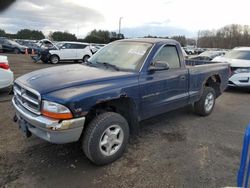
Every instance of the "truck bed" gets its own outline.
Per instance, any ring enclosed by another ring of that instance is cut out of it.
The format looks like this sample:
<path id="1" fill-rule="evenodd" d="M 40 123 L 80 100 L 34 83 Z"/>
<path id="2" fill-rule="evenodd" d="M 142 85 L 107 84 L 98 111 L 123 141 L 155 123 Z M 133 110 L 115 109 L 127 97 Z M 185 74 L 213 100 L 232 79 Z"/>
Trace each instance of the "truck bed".
<path id="1" fill-rule="evenodd" d="M 227 86 L 228 75 L 229 75 L 228 63 L 215 62 L 211 61 L 195 60 L 185 60 L 186 68 L 188 68 L 189 76 L 189 85 L 190 101 L 194 101 L 198 100 L 200 95 L 201 95 L 202 89 L 201 90 L 204 80 L 205 80 L 212 75 L 214 75 L 218 77 L 220 84 L 220 89 L 218 89 L 222 92 Z"/>
<path id="2" fill-rule="evenodd" d="M 209 61 L 199 60 L 192 60 L 186 59 L 185 62 L 186 66 L 195 66 L 200 65 L 213 64 L 220 63 L 218 62 Z"/>

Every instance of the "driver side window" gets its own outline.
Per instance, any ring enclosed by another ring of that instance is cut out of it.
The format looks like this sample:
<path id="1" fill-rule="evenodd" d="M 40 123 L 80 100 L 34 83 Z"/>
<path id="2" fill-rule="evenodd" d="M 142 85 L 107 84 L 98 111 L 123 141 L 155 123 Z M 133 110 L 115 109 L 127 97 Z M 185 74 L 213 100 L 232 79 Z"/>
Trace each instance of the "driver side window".
<path id="1" fill-rule="evenodd" d="M 175 46 L 167 45 L 162 48 L 161 49 L 155 57 L 154 60 L 154 62 L 157 61 L 167 62 L 169 64 L 169 68 L 180 68 L 180 63 L 179 56 L 177 50 Z"/>
<path id="2" fill-rule="evenodd" d="M 71 49 L 72 47 L 72 45 L 68 43 L 64 44 L 62 48 L 65 49 Z"/>

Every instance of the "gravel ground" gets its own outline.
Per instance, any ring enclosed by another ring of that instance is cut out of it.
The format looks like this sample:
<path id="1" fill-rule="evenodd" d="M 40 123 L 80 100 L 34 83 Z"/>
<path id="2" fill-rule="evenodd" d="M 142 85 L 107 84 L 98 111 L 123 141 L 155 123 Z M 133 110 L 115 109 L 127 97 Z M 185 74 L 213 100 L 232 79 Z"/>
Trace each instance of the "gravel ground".
<path id="1" fill-rule="evenodd" d="M 250 112 L 250 100 L 249 92 L 237 89 L 229 89 L 218 99 L 213 113 L 207 117 L 200 117 L 193 114 L 190 106 L 141 122 L 141 127 L 140 134 L 135 138 L 131 139 L 130 143 L 123 157 L 117 161 L 109 165 L 101 167 L 96 166 L 89 162 L 82 152 L 79 143 L 60 145 L 56 145 L 48 143 L 33 136 L 27 139 L 23 137 L 16 124 L 12 122 L 14 111 L 10 101 L 11 97 L 5 93 L 0 93 L 0 187 L 97 187 L 193 187 L 213 187 L 236 186 L 236 176 L 239 165 L 242 142 L 245 127 L 250 121 L 249 110 Z M 39 69 L 53 65 L 32 62 L 29 56 L 21 55 L 8 54 L 10 65 L 16 77 L 33 70 Z"/>

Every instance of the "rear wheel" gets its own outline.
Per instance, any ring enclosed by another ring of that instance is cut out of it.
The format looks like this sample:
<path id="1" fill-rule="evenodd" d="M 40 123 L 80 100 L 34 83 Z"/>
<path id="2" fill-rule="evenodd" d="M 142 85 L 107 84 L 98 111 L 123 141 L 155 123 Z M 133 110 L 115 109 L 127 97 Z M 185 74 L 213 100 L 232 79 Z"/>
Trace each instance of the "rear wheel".
<path id="1" fill-rule="evenodd" d="M 206 116 L 210 114 L 213 110 L 215 103 L 216 95 L 214 89 L 210 87 L 205 87 L 202 95 L 199 101 L 195 102 L 194 105 L 194 111 L 198 114 L 202 116 Z"/>
<path id="2" fill-rule="evenodd" d="M 90 57 L 89 55 L 85 55 L 83 58 L 83 62 L 87 62 Z"/>
<path id="3" fill-rule="evenodd" d="M 129 139 L 129 127 L 127 121 L 120 114 L 112 112 L 106 112 L 101 114 L 94 118 L 86 128 L 84 132 L 83 139 L 83 150 L 86 156 L 94 163 L 98 165 L 104 165 L 112 162 L 116 160 L 121 157 L 124 152 Z"/>
<path id="4" fill-rule="evenodd" d="M 50 58 L 50 62 L 53 64 L 57 64 L 59 61 L 59 57 L 56 55 L 52 55 Z"/>

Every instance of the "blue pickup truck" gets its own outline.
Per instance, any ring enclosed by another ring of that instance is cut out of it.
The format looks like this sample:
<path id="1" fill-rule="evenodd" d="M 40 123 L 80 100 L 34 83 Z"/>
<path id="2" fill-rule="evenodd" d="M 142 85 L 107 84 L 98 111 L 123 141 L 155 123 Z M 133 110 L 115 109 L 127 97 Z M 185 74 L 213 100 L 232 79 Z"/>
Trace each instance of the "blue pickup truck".
<path id="1" fill-rule="evenodd" d="M 223 63 L 184 60 L 180 43 L 173 40 L 142 38 L 144 39 L 129 39 L 112 42 L 92 56 L 88 62 L 82 64 L 59 66 L 35 71 L 19 77 L 14 84 L 14 96 L 12 101 L 16 111 L 14 118 L 22 132 L 28 137 L 33 134 L 49 142 L 60 144 L 78 141 L 82 142 L 82 148 L 86 156 L 94 163 L 100 165 L 108 164 L 121 157 L 126 147 L 130 135 L 138 133 L 138 125 L 140 121 L 186 105 L 192 104 L 196 113 L 202 116 L 208 116 L 213 110 L 216 98 L 220 96 L 227 85 L 229 74 L 229 64 Z"/>

